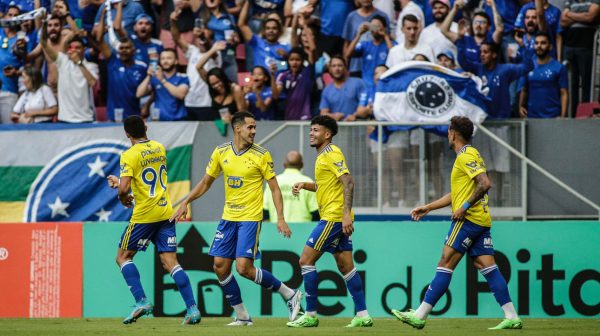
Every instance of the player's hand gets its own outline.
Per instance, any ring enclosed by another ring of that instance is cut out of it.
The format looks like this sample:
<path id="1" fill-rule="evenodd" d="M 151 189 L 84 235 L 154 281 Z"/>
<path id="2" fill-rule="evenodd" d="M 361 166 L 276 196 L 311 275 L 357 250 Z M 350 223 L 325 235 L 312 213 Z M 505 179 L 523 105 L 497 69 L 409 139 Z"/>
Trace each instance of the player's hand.
<path id="1" fill-rule="evenodd" d="M 352 219 L 350 215 L 349 214 L 345 214 L 343 217 L 342 224 L 342 230 L 345 235 L 350 236 L 354 232 L 354 228 Z"/>
<path id="2" fill-rule="evenodd" d="M 291 235 L 292 233 L 287 223 L 282 219 L 278 219 L 277 225 L 277 229 L 280 234 L 284 234 L 282 235 L 287 238 L 291 238 Z"/>
<path id="3" fill-rule="evenodd" d="M 185 220 L 187 217 L 188 208 L 187 203 L 183 203 L 171 217 L 169 220 L 171 222 L 175 222 L 181 220 Z"/>
<path id="4" fill-rule="evenodd" d="M 411 211 L 411 216 L 414 221 L 418 221 L 423 217 L 428 214 L 430 210 L 425 206 L 419 206 L 421 207 L 417 207 L 412 210 Z"/>
<path id="5" fill-rule="evenodd" d="M 304 189 L 304 182 L 297 182 L 299 183 L 295 183 L 292 188 L 292 194 L 297 197 L 302 189 Z"/>
<path id="6" fill-rule="evenodd" d="M 108 185 L 109 187 L 115 189 L 113 188 L 118 188 L 120 182 L 118 177 L 117 177 L 113 175 L 109 175 L 107 178 Z"/>
<path id="7" fill-rule="evenodd" d="M 459 220 L 463 220 L 465 216 L 466 212 L 466 210 L 462 207 L 460 207 L 452 214 L 451 219 L 454 221 Z"/>
<path id="8" fill-rule="evenodd" d="M 134 198 L 132 194 L 128 194 L 125 198 L 126 199 L 121 199 L 121 203 L 127 208 L 129 208 L 133 207 L 134 203 L 133 205 Z"/>
<path id="9" fill-rule="evenodd" d="M 526 118 L 527 116 L 527 108 L 522 106 L 519 109 L 519 113 L 521 118 Z"/>

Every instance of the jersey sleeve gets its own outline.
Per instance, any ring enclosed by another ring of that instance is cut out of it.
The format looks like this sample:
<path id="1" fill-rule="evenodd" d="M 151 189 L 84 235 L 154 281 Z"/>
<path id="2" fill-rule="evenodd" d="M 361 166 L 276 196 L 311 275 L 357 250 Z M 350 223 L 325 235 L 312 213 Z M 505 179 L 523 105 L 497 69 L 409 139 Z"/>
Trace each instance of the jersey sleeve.
<path id="1" fill-rule="evenodd" d="M 267 151 L 262 157 L 261 168 L 260 166 L 262 177 L 263 175 L 264 179 L 268 181 L 276 176 L 274 169 L 274 163 L 272 158 L 270 152 Z"/>
<path id="2" fill-rule="evenodd" d="M 133 177 L 133 167 L 134 163 L 132 159 L 127 153 L 123 153 L 121 156 L 120 161 L 120 176 L 121 178 L 126 176 Z"/>
<path id="3" fill-rule="evenodd" d="M 484 164 L 482 159 L 473 153 L 465 152 L 457 157 L 457 162 L 459 170 L 460 169 L 472 179 L 476 176 L 482 173 L 486 173 L 486 168 Z"/>
<path id="4" fill-rule="evenodd" d="M 334 173 L 337 178 L 345 174 L 349 174 L 350 172 L 347 166 L 347 163 L 343 154 L 341 151 L 333 151 L 326 154 L 327 162 L 326 160 L 328 169 Z"/>
<path id="5" fill-rule="evenodd" d="M 217 178 L 220 174 L 222 170 L 219 162 L 220 154 L 218 149 L 215 149 L 212 154 L 208 164 L 207 163 L 206 169 L 206 173 L 214 178 Z"/>

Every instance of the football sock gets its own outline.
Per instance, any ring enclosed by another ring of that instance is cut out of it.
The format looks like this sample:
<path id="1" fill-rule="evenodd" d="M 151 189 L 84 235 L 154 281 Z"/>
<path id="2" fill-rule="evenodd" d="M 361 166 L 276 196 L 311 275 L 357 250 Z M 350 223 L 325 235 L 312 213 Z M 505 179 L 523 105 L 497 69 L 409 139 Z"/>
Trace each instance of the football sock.
<path id="1" fill-rule="evenodd" d="M 347 284 L 347 288 L 351 295 L 355 305 L 355 312 L 361 312 L 361 314 L 366 312 L 366 305 L 365 298 L 362 281 L 355 267 L 350 272 L 343 276 Z M 366 316 L 367 314 L 363 314 Z"/>
<path id="2" fill-rule="evenodd" d="M 240 303 L 232 306 L 236 314 L 237 319 L 242 320 L 249 320 L 250 318 L 249 314 L 245 307 L 243 303 Z"/>
<path id="3" fill-rule="evenodd" d="M 219 283 L 223 289 L 226 298 L 231 306 L 235 308 L 235 306 L 242 303 L 241 292 L 236 280 L 232 272 L 227 278 L 222 281 L 219 281 Z"/>
<path id="4" fill-rule="evenodd" d="M 516 312 L 513 305 L 512 306 L 511 300 L 507 285 L 505 280 L 498 268 L 495 264 L 494 265 L 481 269 L 480 272 L 486 279 L 490 288 L 493 293 L 496 300 L 503 309 L 507 318 L 516 318 L 517 316 Z M 511 304 L 507 306 L 508 303 L 511 303 Z"/>
<path id="5" fill-rule="evenodd" d="M 431 312 L 433 308 L 433 306 L 424 301 L 423 301 L 415 312 L 416 317 L 422 320 L 425 320 Z"/>
<path id="6" fill-rule="evenodd" d="M 301 272 L 303 276 L 305 292 L 306 292 L 306 313 L 311 316 L 316 316 L 317 307 L 318 305 L 318 277 L 316 267 L 312 265 L 301 266 Z"/>
<path id="7" fill-rule="evenodd" d="M 176 265 L 171 271 L 171 276 L 174 280 L 184 301 L 187 308 L 189 308 L 196 305 L 196 303 L 190 282 L 190 281 L 186 273 L 180 265 Z"/>
<path id="8" fill-rule="evenodd" d="M 447 268 L 441 267 L 437 267 L 436 274 L 431 282 L 425 295 L 424 302 L 428 303 L 429 305 L 434 306 L 438 301 L 445 293 L 449 286 L 452 276 L 453 270 Z M 422 319 L 428 317 L 425 315 Z"/>
<path id="9" fill-rule="evenodd" d="M 269 272 L 260 268 L 255 268 L 255 277 L 254 282 L 258 284 L 267 289 L 272 289 L 270 290 L 277 291 L 280 287 L 282 282 L 277 279 Z"/>
<path id="10" fill-rule="evenodd" d="M 140 301 L 146 297 L 140 280 L 140 275 L 137 268 L 132 260 L 128 260 L 121 265 L 121 272 L 131 292 L 134 297 L 136 302 Z"/>

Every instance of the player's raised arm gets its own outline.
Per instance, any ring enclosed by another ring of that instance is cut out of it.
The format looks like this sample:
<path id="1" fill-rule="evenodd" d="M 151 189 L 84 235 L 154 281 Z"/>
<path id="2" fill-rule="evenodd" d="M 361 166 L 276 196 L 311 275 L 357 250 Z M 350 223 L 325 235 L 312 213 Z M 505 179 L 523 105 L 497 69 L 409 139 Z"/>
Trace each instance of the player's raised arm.
<path id="1" fill-rule="evenodd" d="M 343 186 L 344 201 L 343 204 L 343 212 L 342 229 L 343 233 L 347 235 L 351 235 L 354 230 L 352 216 L 352 208 L 353 198 L 354 184 L 352 176 L 349 174 L 344 174 L 338 177 L 341 182 L 342 182 Z"/>
<path id="2" fill-rule="evenodd" d="M 206 173 L 201 180 L 191 191 L 188 196 L 183 202 L 174 214 L 171 216 L 170 221 L 185 220 L 187 216 L 188 205 L 195 200 L 202 196 L 205 192 L 209 190 L 211 186 L 215 179 L 214 177 Z"/>
<path id="3" fill-rule="evenodd" d="M 413 220 L 418 221 L 423 217 L 433 210 L 439 209 L 450 205 L 452 200 L 451 199 L 451 194 L 449 193 L 442 197 L 437 200 L 430 203 L 426 205 L 417 207 L 411 210 L 411 216 Z"/>
<path id="4" fill-rule="evenodd" d="M 272 196 L 273 200 L 277 213 L 278 220 L 277 225 L 278 232 L 282 233 L 286 238 L 290 238 L 292 233 L 288 225 L 285 220 L 284 216 L 283 207 L 283 200 L 280 188 L 277 181 L 275 177 L 274 177 L 266 181 L 271 191 Z"/>

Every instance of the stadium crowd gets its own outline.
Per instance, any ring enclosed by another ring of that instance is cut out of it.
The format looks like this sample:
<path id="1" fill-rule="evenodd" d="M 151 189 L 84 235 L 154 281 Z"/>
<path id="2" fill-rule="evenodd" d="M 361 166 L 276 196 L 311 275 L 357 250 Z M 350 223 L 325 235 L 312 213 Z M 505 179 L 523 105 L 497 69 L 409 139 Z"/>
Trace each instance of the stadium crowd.
<path id="1" fill-rule="evenodd" d="M 0 73 L 0 123 L 121 121 L 132 114 L 163 121 L 191 120 L 227 122 L 236 111 L 250 111 L 260 120 L 308 120 L 316 114 L 328 114 L 340 122 L 372 118 L 375 81 L 387 68 L 412 60 L 429 61 L 465 74 L 480 76 L 488 87 L 492 102 L 488 119 L 566 117 L 575 112 L 579 103 L 590 101 L 590 95 L 594 39 L 600 12 L 600 0 L 550 1 L 546 0 L 316 0 L 139 0 L 1 0 L 0 5 L 1 24 Z"/>

